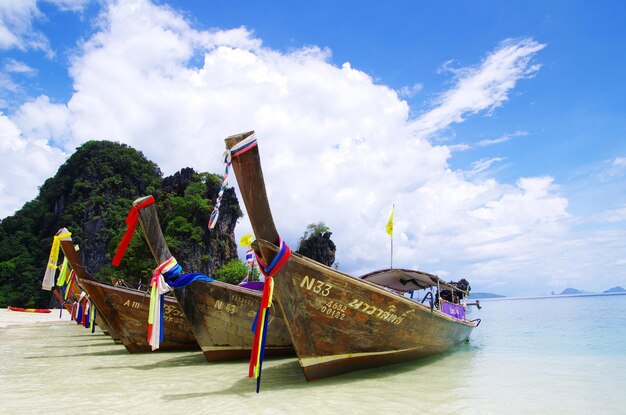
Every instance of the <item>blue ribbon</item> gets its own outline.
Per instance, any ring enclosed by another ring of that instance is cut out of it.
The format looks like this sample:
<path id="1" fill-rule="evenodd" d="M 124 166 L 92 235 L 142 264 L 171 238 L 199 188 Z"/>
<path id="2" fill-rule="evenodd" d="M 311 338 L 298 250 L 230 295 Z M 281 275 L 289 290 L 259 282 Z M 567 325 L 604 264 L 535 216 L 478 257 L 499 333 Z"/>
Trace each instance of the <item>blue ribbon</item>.
<path id="1" fill-rule="evenodd" d="M 173 288 L 181 288 L 186 286 L 196 281 L 201 281 L 212 282 L 216 280 L 203 274 L 197 273 L 182 274 L 182 266 L 178 263 L 174 268 L 164 273 L 163 276 L 168 285 L 169 285 Z"/>

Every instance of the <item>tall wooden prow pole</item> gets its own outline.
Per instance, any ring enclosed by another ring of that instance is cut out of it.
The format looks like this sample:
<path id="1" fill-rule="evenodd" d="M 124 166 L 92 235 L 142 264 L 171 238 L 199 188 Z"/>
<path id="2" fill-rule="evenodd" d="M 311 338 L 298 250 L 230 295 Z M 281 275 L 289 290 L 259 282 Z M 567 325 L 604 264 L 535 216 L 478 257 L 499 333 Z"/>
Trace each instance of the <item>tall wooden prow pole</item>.
<path id="1" fill-rule="evenodd" d="M 232 158 L 232 165 L 254 234 L 258 240 L 265 240 L 275 245 L 279 245 L 279 236 L 273 220 L 266 191 L 259 155 L 258 147 L 255 146 L 240 155 Z M 225 146 L 229 149 L 254 134 L 254 130 L 244 133 L 231 136 L 225 139 Z M 259 245 L 253 245 L 259 252 L 265 263 L 269 264 L 274 257 L 274 253 L 267 248 Z"/>

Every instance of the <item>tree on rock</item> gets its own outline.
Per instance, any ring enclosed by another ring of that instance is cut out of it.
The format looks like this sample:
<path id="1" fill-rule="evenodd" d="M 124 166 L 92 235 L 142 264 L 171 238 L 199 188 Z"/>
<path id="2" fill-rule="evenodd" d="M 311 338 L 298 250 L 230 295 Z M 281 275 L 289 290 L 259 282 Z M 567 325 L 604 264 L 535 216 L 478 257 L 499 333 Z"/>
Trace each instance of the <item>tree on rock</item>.
<path id="1" fill-rule="evenodd" d="M 308 225 L 304 234 L 300 241 L 297 253 L 328 266 L 332 266 L 335 260 L 336 246 L 330 238 L 332 234 L 324 222 L 317 222 Z"/>

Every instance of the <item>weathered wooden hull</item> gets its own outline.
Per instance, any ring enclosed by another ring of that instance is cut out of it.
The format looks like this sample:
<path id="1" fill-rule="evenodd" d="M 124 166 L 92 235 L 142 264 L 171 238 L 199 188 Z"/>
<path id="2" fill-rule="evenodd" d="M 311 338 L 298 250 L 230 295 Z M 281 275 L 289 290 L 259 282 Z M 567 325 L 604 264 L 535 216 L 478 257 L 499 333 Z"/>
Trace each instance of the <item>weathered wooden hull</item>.
<path id="1" fill-rule="evenodd" d="M 346 275 L 293 253 L 288 262 L 275 277 L 275 294 L 285 316 L 299 361 L 308 381 L 360 369 L 404 361 L 444 352 L 469 338 L 475 324 L 459 320 L 424 305 L 383 289 L 373 284 Z M 270 244 L 263 245 L 278 252 L 276 247 Z"/>
<path id="2" fill-rule="evenodd" d="M 249 359 L 252 347 L 253 335 L 251 331 L 252 325 L 260 303 L 261 294 L 255 291 L 235 286 L 217 281 L 209 283 L 202 281 L 198 281 L 185 288 L 175 290 L 176 297 L 208 362 L 241 359 Z M 287 355 L 294 355 L 294 350 L 287 328 L 282 317 L 275 313 L 270 317 L 269 324 L 271 330 L 267 339 L 266 356 Z"/>
<path id="3" fill-rule="evenodd" d="M 252 348 L 253 336 L 251 330 L 255 316 L 259 308 L 261 297 L 261 292 L 217 281 L 196 281 L 186 287 L 174 290 L 176 297 L 208 362 L 239 359 L 249 359 Z M 171 254 L 162 233 L 155 207 L 151 205 L 139 210 L 139 220 L 147 242 L 157 263 L 162 263 L 170 258 Z M 275 313 L 270 317 L 269 324 L 272 328 L 266 343 L 266 356 L 295 354 L 283 317 Z M 140 205 L 145 198 L 140 198 L 134 202 L 135 206 Z"/>
<path id="4" fill-rule="evenodd" d="M 150 352 L 151 348 L 147 341 L 148 325 L 148 315 L 150 300 L 148 293 L 127 288 L 111 286 L 90 280 L 83 280 L 81 283 L 97 308 L 103 314 L 107 316 L 107 321 L 119 335 L 122 343 L 130 353 Z M 166 296 L 164 304 L 164 339 L 159 349 L 163 351 L 174 350 L 197 350 L 199 347 L 189 325 L 185 319 L 179 306 L 174 298 Z"/>
<path id="5" fill-rule="evenodd" d="M 115 339 L 119 339 L 130 353 L 150 352 L 151 348 L 147 342 L 148 327 L 149 295 L 145 292 L 128 288 L 112 286 L 98 282 L 87 272 L 70 238 L 61 238 L 61 248 L 69 263 L 76 274 L 78 282 L 89 296 L 103 320 Z M 199 347 L 189 325 L 185 319 L 179 306 L 174 298 L 166 296 L 164 304 L 164 339 L 159 350 L 165 351 L 172 350 L 197 350 Z"/>

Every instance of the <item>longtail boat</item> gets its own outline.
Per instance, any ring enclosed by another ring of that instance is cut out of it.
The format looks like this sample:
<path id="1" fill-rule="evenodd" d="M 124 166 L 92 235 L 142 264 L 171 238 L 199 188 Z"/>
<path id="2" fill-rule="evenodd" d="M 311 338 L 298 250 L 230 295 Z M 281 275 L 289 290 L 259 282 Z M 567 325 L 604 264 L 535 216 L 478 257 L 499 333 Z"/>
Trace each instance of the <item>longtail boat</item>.
<path id="1" fill-rule="evenodd" d="M 274 295 L 284 315 L 301 366 L 308 381 L 356 370 L 404 361 L 443 352 L 468 339 L 473 329 L 479 322 L 455 317 L 443 311 L 442 303 L 434 300 L 431 292 L 430 299 L 423 304 L 404 296 L 404 292 L 423 286 L 441 286 L 443 281 L 434 276 L 416 271 L 403 273 L 393 271 L 391 277 L 380 277 L 383 273 L 364 278 L 356 278 L 289 251 L 276 230 L 267 197 L 256 139 L 252 131 L 229 137 L 225 141 L 227 150 L 231 155 L 233 168 L 256 239 L 253 247 L 261 261 L 268 265 L 278 257 L 282 266 L 274 275 Z M 386 278 L 393 282 L 392 286 L 386 283 Z"/>
<path id="2" fill-rule="evenodd" d="M 211 281 L 199 280 L 180 288 L 174 289 L 174 293 L 208 362 L 250 358 L 253 338 L 251 330 L 261 299 L 260 291 L 215 280 Z M 162 264 L 169 260 L 172 256 L 163 235 L 154 203 L 148 205 L 144 203 L 149 197 L 138 198 L 133 204 L 136 207 L 145 206 L 139 209 L 139 221 L 145 238 L 157 264 Z M 282 314 L 270 316 L 271 335 L 267 337 L 266 354 L 272 356 L 295 354 Z M 260 282 L 253 282 L 258 286 Z"/>
<path id="3" fill-rule="evenodd" d="M 56 233 L 62 236 L 60 242 L 61 248 L 77 277 L 79 282 L 95 305 L 100 317 L 104 321 L 114 338 L 119 338 L 129 353 L 138 353 L 152 351 L 147 341 L 147 330 L 148 310 L 150 299 L 146 292 L 129 288 L 112 286 L 98 282 L 85 268 L 79 255 L 75 249 L 71 237 L 67 229 L 63 228 Z M 197 350 L 199 347 L 187 322 L 174 298 L 167 297 L 164 305 L 165 315 L 164 321 L 165 329 L 165 335 L 161 350 Z"/>

